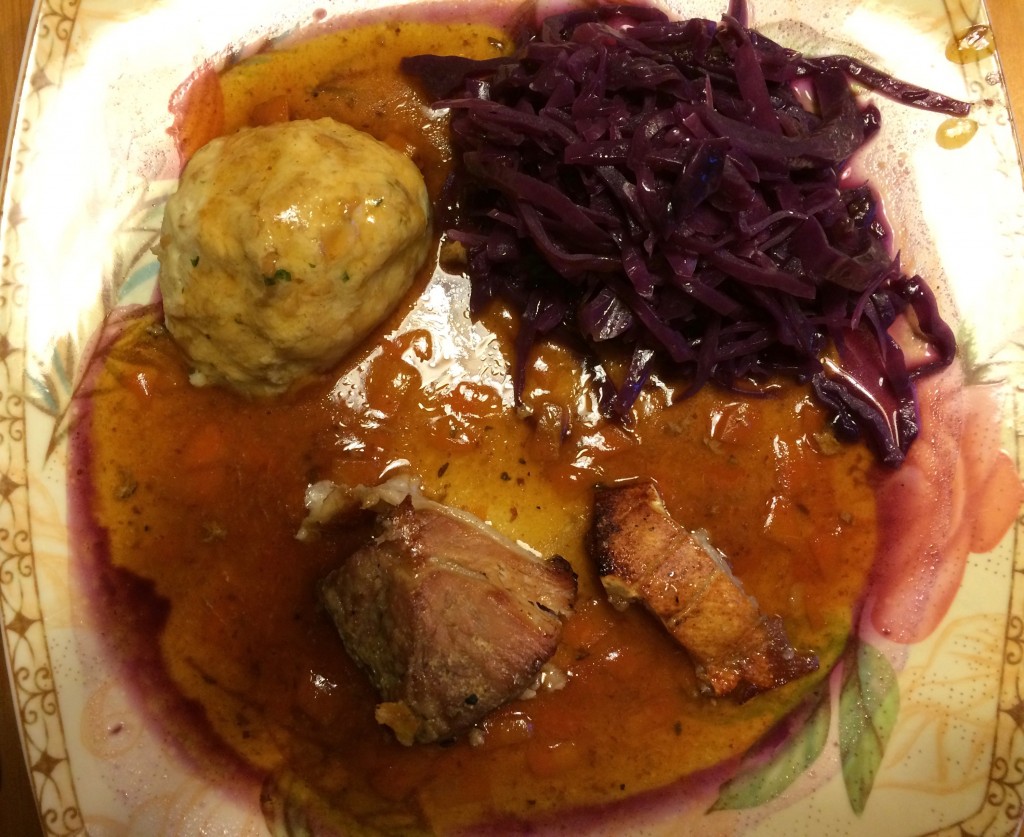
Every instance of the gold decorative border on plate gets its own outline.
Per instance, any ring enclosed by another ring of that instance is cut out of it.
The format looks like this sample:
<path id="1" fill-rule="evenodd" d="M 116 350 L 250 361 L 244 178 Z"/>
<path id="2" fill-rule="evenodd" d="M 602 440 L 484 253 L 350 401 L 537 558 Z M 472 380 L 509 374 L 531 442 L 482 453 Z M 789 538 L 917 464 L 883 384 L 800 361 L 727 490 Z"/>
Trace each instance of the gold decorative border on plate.
<path id="1" fill-rule="evenodd" d="M 3 623 L 3 645 L 13 690 L 13 702 L 21 729 L 21 742 L 42 823 L 47 835 L 77 835 L 85 832 L 65 742 L 65 736 L 41 608 L 29 506 L 29 477 L 27 468 L 24 289 L 18 243 L 18 228 L 24 219 L 21 210 L 22 172 L 24 161 L 32 155 L 33 127 L 59 88 L 80 5 L 78 0 L 47 0 L 38 6 L 31 52 L 27 57 L 22 95 L 17 106 L 17 127 L 13 139 L 3 211 L 6 221 L 3 260 L 0 266 L 0 617 Z"/>
<path id="2" fill-rule="evenodd" d="M 44 0 L 38 11 L 12 150 L 4 208 L 6 226 L 0 278 L 0 614 L 3 648 L 11 673 L 15 704 L 22 730 L 22 744 L 46 832 L 52 836 L 84 834 L 85 827 L 66 746 L 65 731 L 55 684 L 41 601 L 29 500 L 30 484 L 25 412 L 34 410 L 26 366 L 25 280 L 19 250 L 24 162 L 33 156 L 32 142 L 37 119 L 60 88 L 67 59 L 74 53 L 72 42 L 82 0 Z M 1008 608 L 994 748 L 985 797 L 978 811 L 966 819 L 935 834 L 950 837 L 957 835 L 1008 835 L 1018 832 L 1024 811 L 1024 542 L 1024 522 L 1019 516 L 1012 534 L 1013 579 Z M 1000 83 L 971 75 L 973 68 L 964 71 L 970 91 L 1004 97 Z M 1024 381 L 1024 351 L 1013 345 L 1004 367 L 1013 381 Z M 1024 391 L 1015 387 L 1011 407 L 1012 428 L 1024 427 Z M 1024 447 L 1020 431 L 1014 431 L 1011 445 L 1019 472 L 1024 472 Z M 957 29 L 966 11 L 944 0 L 951 28 Z M 53 420 L 44 430 L 58 426 L 60 409 L 39 416 Z M 982 6 L 975 2 L 971 20 L 986 20 Z M 1005 128 L 1007 123 L 1003 109 L 997 109 L 996 123 Z M 1021 177 L 1014 158 L 1014 176 Z"/>

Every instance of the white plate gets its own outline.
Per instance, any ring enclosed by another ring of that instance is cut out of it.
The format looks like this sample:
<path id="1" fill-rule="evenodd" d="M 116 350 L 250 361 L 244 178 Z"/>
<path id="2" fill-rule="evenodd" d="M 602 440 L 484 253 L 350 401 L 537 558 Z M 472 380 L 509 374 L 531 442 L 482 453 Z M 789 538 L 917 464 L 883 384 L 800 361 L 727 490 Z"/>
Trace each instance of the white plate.
<path id="1" fill-rule="evenodd" d="M 317 7 L 329 18 L 390 3 L 336 0 L 316 6 L 255 0 L 231 8 L 199 0 L 165 0 L 147 5 L 109 0 L 82 0 L 41 7 L 26 71 L 4 190 L 0 314 L 0 604 L 3 646 L 36 797 L 48 834 L 265 834 L 256 787 L 229 798 L 189 772 L 111 676 L 95 665 L 102 640 L 77 615 L 70 596 L 67 532 L 67 412 L 91 337 L 111 307 L 151 298 L 156 266 L 151 252 L 166 195 L 173 188 L 178 162 L 170 139 L 168 101 L 197 66 L 312 23 Z M 885 104 L 884 135 L 865 163 L 886 202 L 907 265 L 948 289 L 972 346 L 965 403 L 990 405 L 983 417 L 1020 470 L 1019 417 L 1024 409 L 1024 359 L 1020 350 L 1024 317 L 1024 197 L 1019 164 L 995 57 L 962 66 L 944 57 L 952 32 L 986 21 L 984 11 L 934 0 L 838 0 L 829 4 L 765 0 L 755 4 L 753 25 L 790 47 L 827 52 L 852 51 L 898 76 L 973 102 L 978 132 L 962 149 L 944 150 L 935 140 L 944 117 Z M 840 767 L 839 733 L 847 722 L 836 696 L 826 745 L 783 795 L 757 808 L 681 814 L 671 799 L 646 811 L 651 831 L 676 834 L 680 817 L 701 817 L 700 833 L 875 834 L 960 833 L 1002 835 L 1018 829 L 1024 807 L 1024 552 L 1018 521 L 996 548 L 967 560 L 959 590 L 938 627 L 912 644 L 873 640 L 896 665 L 899 709 L 864 812 L 854 813 Z M 682 14 L 719 18 L 725 2 L 664 3 Z M 127 729 L 114 746 L 88 734 L 98 722 Z M 949 508 L 957 525 L 975 514 L 976 492 Z M 602 827 L 610 834 L 640 824 L 624 814 Z M 965 477 L 973 493 L 985 484 Z"/>

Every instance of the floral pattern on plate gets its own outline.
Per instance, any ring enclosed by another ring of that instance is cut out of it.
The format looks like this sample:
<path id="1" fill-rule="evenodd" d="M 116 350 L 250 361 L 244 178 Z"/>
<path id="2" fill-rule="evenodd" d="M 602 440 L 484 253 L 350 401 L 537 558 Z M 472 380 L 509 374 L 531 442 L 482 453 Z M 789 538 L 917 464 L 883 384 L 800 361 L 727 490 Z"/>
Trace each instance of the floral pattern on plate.
<path id="1" fill-rule="evenodd" d="M 818 702 L 778 741 L 754 754 L 703 815 L 721 833 L 869 833 L 1006 834 L 1018 829 L 1024 810 L 1024 553 L 1019 520 L 1004 538 L 1004 522 L 1018 515 L 1020 500 L 1024 293 L 1013 272 L 1024 259 L 1024 196 L 995 55 L 979 54 L 962 64 L 945 55 L 955 35 L 985 23 L 983 8 L 934 0 L 843 0 L 818 13 L 789 0 L 755 7 L 755 27 L 795 49 L 851 52 L 901 76 L 980 103 L 971 114 L 975 132 L 960 148 L 941 147 L 967 127 L 889 106 L 883 108 L 888 142 L 872 149 L 864 168 L 878 175 L 906 261 L 926 276 L 944 276 L 962 320 L 961 343 L 965 348 L 962 428 L 965 450 L 944 509 L 946 541 L 932 545 L 935 575 L 926 585 L 898 590 L 904 574 L 894 571 Z M 151 249 L 179 163 L 170 137 L 168 103 L 181 83 L 201 66 L 217 66 L 323 18 L 318 12 L 257 0 L 228 18 L 194 0 L 135 7 L 110 0 L 74 0 L 40 6 L 7 174 L 0 239 L 0 602 L 4 652 L 38 804 L 47 834 L 202 834 L 215 829 L 251 835 L 266 833 L 255 783 L 227 799 L 169 756 L 116 681 L 91 668 L 102 658 L 99 639 L 85 631 L 69 592 L 65 477 L 68 406 L 103 318 L 123 304 L 152 299 L 156 267 Z M 644 811 L 655 833 L 674 833 L 679 800 L 668 794 Z M 718 18 L 723 4 L 672 2 L 670 10 Z M 636 823 L 629 809 L 601 822 L 600 830 L 615 834 Z M 327 20 L 365 6 L 338 0 L 323 5 Z M 926 611 L 904 619 L 910 601 L 924 601 Z"/>

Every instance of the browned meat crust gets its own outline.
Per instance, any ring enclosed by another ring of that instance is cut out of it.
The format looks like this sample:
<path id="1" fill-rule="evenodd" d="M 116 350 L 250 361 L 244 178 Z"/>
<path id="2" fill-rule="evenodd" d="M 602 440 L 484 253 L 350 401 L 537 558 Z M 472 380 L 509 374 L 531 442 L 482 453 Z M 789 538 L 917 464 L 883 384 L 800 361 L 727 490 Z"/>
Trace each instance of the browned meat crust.
<path id="1" fill-rule="evenodd" d="M 702 690 L 717 697 L 729 694 L 744 699 L 760 691 L 774 688 L 816 670 L 819 664 L 815 655 L 797 653 L 790 643 L 780 617 L 762 615 L 756 601 L 746 594 L 721 553 L 700 533 L 690 533 L 668 514 L 656 485 L 648 480 L 597 488 L 589 548 L 610 601 L 620 609 L 637 600 L 657 617 L 693 658 Z"/>
<path id="2" fill-rule="evenodd" d="M 503 537 L 481 521 L 422 499 L 415 506 L 407 497 L 399 506 L 384 506 L 379 515 L 377 536 L 322 582 L 321 595 L 351 656 L 366 670 L 383 699 L 376 711 L 377 722 L 390 726 L 403 744 L 442 740 L 475 724 L 494 709 L 519 695 L 534 683 L 538 673 L 557 648 L 564 618 L 571 614 L 576 596 L 576 577 L 569 564 L 559 557 L 544 561 Z"/>

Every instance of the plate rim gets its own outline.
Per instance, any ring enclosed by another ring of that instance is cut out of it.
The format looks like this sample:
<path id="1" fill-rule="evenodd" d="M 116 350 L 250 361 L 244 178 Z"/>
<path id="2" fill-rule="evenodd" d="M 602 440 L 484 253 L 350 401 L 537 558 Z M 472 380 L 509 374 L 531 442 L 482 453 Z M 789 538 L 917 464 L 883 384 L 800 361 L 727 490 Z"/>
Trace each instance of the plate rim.
<path id="1" fill-rule="evenodd" d="M 10 534 L 8 543 L 0 542 L 0 616 L 3 620 L 0 642 L 21 738 L 20 744 L 43 827 L 50 834 L 79 834 L 85 829 L 64 734 L 60 703 L 54 679 L 33 548 L 26 428 L 29 405 L 26 382 L 24 306 L 19 303 L 20 286 L 17 268 L 17 230 L 20 218 L 16 189 L 18 159 L 31 151 L 23 142 L 58 87 L 70 52 L 78 14 L 85 0 L 67 0 L 61 5 L 35 0 L 30 31 L 19 73 L 17 90 L 0 181 L 4 212 L 0 216 L 0 245 L 3 249 L 3 280 L 0 285 L 0 438 L 7 436 L 9 457 L 0 470 L 0 527 Z M 1013 766 L 1024 757 L 1024 744 L 1014 745 L 1014 736 L 1024 735 L 1024 548 L 1024 524 L 1018 514 L 1012 533 L 1014 562 L 998 704 L 997 747 L 983 807 L 974 816 L 933 834 L 951 835 L 973 823 L 988 829 L 999 817 L 1012 826 L 1014 810 L 1018 830 L 1024 817 L 1024 768 Z M 1018 435 L 1013 456 L 1020 474 L 1023 445 Z M 1020 166 L 1021 138 L 1013 131 Z M 1015 415 L 1024 415 L 1024 407 L 1014 404 Z M 28 668 L 14 662 L 28 656 Z M 22 603 L 15 608 L 8 603 L 16 598 Z"/>

